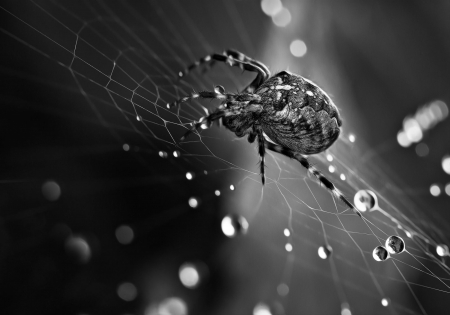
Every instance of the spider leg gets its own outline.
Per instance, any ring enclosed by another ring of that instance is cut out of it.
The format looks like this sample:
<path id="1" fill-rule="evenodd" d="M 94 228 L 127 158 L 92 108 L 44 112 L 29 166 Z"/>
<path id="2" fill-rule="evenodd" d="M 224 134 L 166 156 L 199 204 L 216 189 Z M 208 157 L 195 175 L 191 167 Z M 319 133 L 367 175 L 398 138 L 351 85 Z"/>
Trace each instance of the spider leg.
<path id="1" fill-rule="evenodd" d="M 253 132 L 249 134 L 248 139 L 249 142 L 253 142 L 251 140 L 257 139 L 258 141 L 258 153 L 260 157 L 260 169 L 261 179 L 263 186 L 265 183 L 265 141 L 266 141 L 264 137 L 262 128 L 259 126 L 254 126 L 253 128 Z"/>
<path id="2" fill-rule="evenodd" d="M 214 121 L 219 119 L 226 115 L 224 110 L 219 110 L 215 112 L 210 114 L 211 115 L 205 116 L 200 118 L 199 122 L 195 123 L 192 128 L 185 133 L 180 140 L 181 141 L 185 140 L 185 138 L 194 132 L 201 128 L 206 129 L 210 127 Z"/>
<path id="3" fill-rule="evenodd" d="M 356 214 L 361 217 L 360 213 L 348 199 L 335 187 L 333 183 L 326 178 L 322 173 L 309 163 L 308 159 L 299 153 L 291 150 L 283 146 L 274 144 L 265 140 L 265 145 L 267 149 L 277 152 L 286 156 L 294 159 L 300 162 L 300 164 L 308 170 L 308 172 L 318 179 L 321 184 L 331 191 L 333 195 L 340 199 L 343 202 Z"/>
<path id="4" fill-rule="evenodd" d="M 202 98 L 217 99 L 227 102 L 233 100 L 234 100 L 235 94 L 231 93 L 225 93 L 225 90 L 220 86 L 216 86 L 214 90 L 214 92 L 210 91 L 194 92 L 189 96 L 186 96 L 175 101 L 169 104 L 168 102 L 167 107 L 167 108 L 171 108 L 180 104 L 188 101 L 192 99 Z"/>
<path id="5" fill-rule="evenodd" d="M 228 49 L 223 53 L 225 54 L 241 61 L 249 63 L 258 66 L 264 73 L 264 75 L 259 75 L 243 90 L 250 93 L 252 93 L 263 83 L 271 76 L 271 74 L 268 68 L 262 63 L 256 60 L 251 58 L 240 52 L 232 49 Z"/>
<path id="6" fill-rule="evenodd" d="M 266 66 L 260 62 L 250 58 L 243 54 L 237 51 L 229 49 L 231 50 L 226 50 L 223 54 L 219 54 L 215 53 L 210 55 L 205 56 L 178 73 L 179 78 L 183 78 L 190 72 L 194 69 L 209 62 L 211 67 L 216 61 L 227 63 L 231 66 L 237 66 L 244 70 L 255 72 L 257 73 L 257 77 L 253 80 L 251 84 L 244 89 L 244 91 L 251 93 L 270 77 L 270 72 Z"/>

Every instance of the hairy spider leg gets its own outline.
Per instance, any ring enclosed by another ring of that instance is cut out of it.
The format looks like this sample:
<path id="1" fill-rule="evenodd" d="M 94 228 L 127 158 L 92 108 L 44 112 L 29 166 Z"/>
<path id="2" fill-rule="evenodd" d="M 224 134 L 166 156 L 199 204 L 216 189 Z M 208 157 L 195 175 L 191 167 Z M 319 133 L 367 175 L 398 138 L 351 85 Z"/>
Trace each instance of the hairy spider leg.
<path id="1" fill-rule="evenodd" d="M 274 144 L 265 140 L 265 145 L 267 149 L 277 152 L 295 160 L 299 161 L 301 165 L 307 169 L 309 173 L 316 177 L 322 185 L 323 185 L 332 192 L 332 194 L 338 198 L 343 202 L 357 215 L 361 217 L 360 213 L 348 199 L 335 187 L 333 183 L 326 178 L 322 173 L 309 163 L 308 159 L 299 153 L 291 150 L 283 146 Z"/>
<path id="2" fill-rule="evenodd" d="M 235 94 L 231 93 L 223 93 L 218 89 L 216 88 L 214 92 L 210 91 L 194 92 L 189 96 L 186 96 L 179 99 L 169 104 L 168 102 L 167 107 L 167 108 L 171 108 L 180 104 L 188 101 L 192 99 L 202 98 L 217 99 L 227 102 L 228 101 L 234 100 Z"/>
<path id="3" fill-rule="evenodd" d="M 244 54 L 238 51 L 231 49 L 229 49 L 224 52 L 225 55 L 230 56 L 231 56 L 236 59 L 251 64 L 255 65 L 261 69 L 264 73 L 265 74 L 259 75 L 242 91 L 244 91 L 250 93 L 252 93 L 271 76 L 271 74 L 268 68 L 262 63 L 256 60 L 251 58 Z"/>
<path id="4" fill-rule="evenodd" d="M 223 110 L 219 110 L 207 116 L 200 118 L 199 122 L 195 123 L 192 129 L 188 130 L 182 137 L 179 141 L 182 141 L 188 136 L 192 133 L 196 131 L 202 126 L 206 126 L 206 129 L 210 127 L 213 121 L 217 120 L 225 116 L 225 111 Z"/>
<path id="5" fill-rule="evenodd" d="M 244 91 L 251 93 L 264 82 L 270 77 L 270 73 L 266 66 L 261 63 L 250 58 L 241 53 L 231 50 L 227 50 L 223 55 L 215 53 L 204 57 L 195 62 L 194 63 L 178 73 L 179 78 L 183 78 L 190 72 L 194 69 L 206 63 L 210 63 L 216 61 L 227 63 L 231 66 L 237 66 L 244 70 L 257 73 L 257 76 L 252 82 Z M 239 58 L 243 58 L 244 60 L 236 59 L 232 54 L 233 54 Z M 226 55 L 229 51 L 230 55 Z"/>
<path id="6" fill-rule="evenodd" d="M 260 169 L 261 179 L 263 186 L 265 183 L 265 140 L 262 128 L 258 125 L 254 125 L 253 130 L 252 136 L 254 141 L 255 136 L 258 141 L 258 153 L 260 157 Z M 250 143 L 251 137 L 250 139 L 250 134 L 248 138 L 248 139 Z"/>

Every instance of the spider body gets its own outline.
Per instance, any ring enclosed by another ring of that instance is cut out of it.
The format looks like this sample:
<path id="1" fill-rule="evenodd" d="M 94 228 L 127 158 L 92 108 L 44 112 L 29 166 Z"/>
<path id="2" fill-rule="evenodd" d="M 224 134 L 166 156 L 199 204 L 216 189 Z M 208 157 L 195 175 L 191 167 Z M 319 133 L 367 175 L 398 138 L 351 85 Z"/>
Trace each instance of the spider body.
<path id="1" fill-rule="evenodd" d="M 286 71 L 282 71 L 269 79 L 254 92 L 261 96 L 261 101 L 263 108 L 260 119 L 260 123 L 266 135 L 274 142 L 302 154 L 314 154 L 322 152 L 331 146 L 339 137 L 341 122 L 337 108 L 323 90 L 316 85 L 298 75 L 293 74 Z"/>
<path id="2" fill-rule="evenodd" d="M 211 126 L 214 121 L 221 119 L 224 126 L 233 132 L 239 137 L 247 136 L 250 143 L 257 140 L 260 159 L 260 168 L 262 183 L 265 184 L 264 156 L 267 149 L 283 154 L 298 161 L 330 191 L 354 211 L 357 215 L 362 216 L 356 209 L 334 185 L 303 156 L 323 152 L 333 144 L 339 136 L 342 122 L 337 108 L 325 92 L 312 82 L 298 75 L 286 71 L 282 71 L 273 76 L 265 65 L 234 50 L 227 50 L 222 54 L 214 54 L 206 56 L 179 73 L 179 77 L 183 77 L 193 69 L 205 63 L 224 62 L 232 66 L 237 66 L 244 70 L 256 72 L 258 76 L 240 93 L 226 93 L 224 88 L 218 84 L 212 91 L 195 92 L 168 105 L 168 109 L 191 99 L 201 98 L 222 99 L 222 104 L 212 113 L 202 118 L 183 136 L 181 141 L 190 133 L 200 128 L 205 129 Z"/>

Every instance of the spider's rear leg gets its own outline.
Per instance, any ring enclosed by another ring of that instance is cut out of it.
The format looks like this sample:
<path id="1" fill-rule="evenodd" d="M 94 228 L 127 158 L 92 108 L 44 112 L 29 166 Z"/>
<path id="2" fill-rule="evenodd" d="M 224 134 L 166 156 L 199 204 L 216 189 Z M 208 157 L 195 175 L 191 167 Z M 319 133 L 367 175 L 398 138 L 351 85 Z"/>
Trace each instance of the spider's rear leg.
<path id="1" fill-rule="evenodd" d="M 258 153 L 260 157 L 260 169 L 261 179 L 263 186 L 265 183 L 265 139 L 264 137 L 262 128 L 259 126 L 254 126 L 253 128 L 253 132 L 249 134 L 248 139 L 249 142 L 253 142 L 256 138 L 258 142 Z"/>
<path id="2" fill-rule="evenodd" d="M 299 161 L 301 165 L 307 169 L 309 173 L 319 180 L 319 182 L 329 190 L 330 190 L 332 194 L 338 198 L 343 202 L 356 214 L 361 217 L 360 213 L 348 199 L 335 187 L 333 183 L 326 178 L 323 174 L 312 165 L 309 162 L 307 158 L 298 153 L 280 145 L 274 144 L 265 140 L 265 147 L 270 150 L 274 151 Z"/>

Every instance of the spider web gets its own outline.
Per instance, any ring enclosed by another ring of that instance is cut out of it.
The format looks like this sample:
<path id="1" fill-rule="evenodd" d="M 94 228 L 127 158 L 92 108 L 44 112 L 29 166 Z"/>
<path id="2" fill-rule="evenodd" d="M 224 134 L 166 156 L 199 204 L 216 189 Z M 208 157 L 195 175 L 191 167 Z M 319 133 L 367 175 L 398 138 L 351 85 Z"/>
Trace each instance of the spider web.
<path id="1" fill-rule="evenodd" d="M 178 140 L 193 124 L 217 106 L 215 102 L 193 101 L 170 110 L 165 105 L 194 90 L 210 90 L 219 83 L 228 91 L 239 91 L 255 76 L 217 63 L 212 69 L 193 71 L 186 80 L 176 81 L 176 73 L 188 64 L 209 53 L 233 47 L 271 66 L 272 72 L 283 65 L 261 44 L 266 38 L 257 22 L 244 22 L 242 12 L 260 12 L 259 3 L 212 1 L 186 4 L 174 1 L 137 3 L 96 1 L 79 3 L 31 1 L 22 6 L 12 2 L 2 8 L 2 44 L 9 48 L 2 58 L 2 71 L 13 90 L 3 89 L 4 101 L 20 130 L 30 128 L 46 137 L 55 137 L 52 142 L 14 143 L 12 157 L 38 153 L 38 157 L 51 156 L 50 160 L 67 159 L 71 161 L 52 171 L 47 163 L 26 159 L 5 164 L 17 166 L 4 173 L 3 185 L 12 200 L 4 204 L 5 232 L 15 252 L 2 250 L 3 259 L 40 248 L 32 239 L 51 228 L 51 222 L 70 221 L 71 226 L 98 235 L 110 233 L 96 218 L 86 223 L 92 212 L 115 226 L 126 221 L 134 227 L 137 243 L 160 235 L 182 243 L 184 234 L 171 231 L 185 221 L 185 234 L 193 233 L 199 221 L 215 222 L 228 214 L 240 214 L 248 220 L 250 227 L 247 235 L 227 241 L 216 237 L 220 226 L 214 223 L 215 249 L 209 257 L 202 257 L 191 247 L 168 264 L 175 264 L 181 259 L 203 259 L 210 269 L 222 270 L 229 278 L 227 288 L 217 289 L 221 296 L 202 306 L 196 306 L 197 295 L 185 293 L 181 285 L 165 278 L 146 280 L 165 269 L 144 254 L 150 267 L 127 273 L 136 280 L 140 298 L 134 305 L 119 305 L 123 311 L 150 314 L 149 307 L 170 296 L 183 296 L 191 313 L 249 314 L 259 302 L 268 305 L 273 314 L 321 314 L 325 313 L 360 314 L 426 314 L 448 309 L 449 271 L 446 260 L 436 255 L 436 245 L 448 243 L 448 223 L 440 219 L 436 212 L 422 212 L 420 200 L 415 200 L 400 187 L 406 187 L 361 139 L 351 142 L 347 130 L 329 151 L 310 158 L 350 200 L 358 190 L 369 189 L 376 193 L 381 210 L 363 213 L 363 220 L 352 214 L 313 180 L 297 162 L 270 152 L 267 157 L 267 185 L 261 188 L 255 147 L 218 126 L 193 134 L 182 143 Z M 41 204 L 34 195 L 36 183 L 51 176 L 57 177 L 72 198 L 61 206 Z M 375 262 L 371 252 L 391 235 L 399 235 L 405 240 L 407 252 L 392 257 L 384 262 Z M 93 165 L 112 164 L 110 168 L 77 176 L 78 162 L 70 156 L 79 156 Z M 36 216 L 49 224 L 12 232 L 22 220 L 37 222 Z M 110 200 L 111 210 L 97 207 L 98 201 L 88 201 L 87 194 Z M 333 252 L 325 261 L 316 254 L 320 246 L 332 246 Z M 80 302 L 77 312 L 91 311 L 92 306 Z M 112 272 L 99 281 L 112 286 L 121 279 L 106 280 Z M 61 134 L 44 134 L 46 124 Z M 137 259 L 138 253 L 116 251 L 116 255 L 128 255 Z M 187 203 L 193 197 L 200 205 L 194 210 Z M 325 82 L 318 69 L 312 76 Z M 112 297 L 109 308 L 120 304 Z M 117 191 L 127 197 L 118 202 Z M 33 169 L 46 165 L 42 173 Z M 185 177 L 188 171 L 194 178 L 190 181 Z M 204 13 L 201 19 L 195 18 L 202 9 Z M 65 142 L 68 138 L 73 141 L 70 147 Z M 44 143 L 52 147 L 38 149 Z M 380 303 L 387 298 L 387 308 Z"/>

